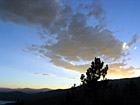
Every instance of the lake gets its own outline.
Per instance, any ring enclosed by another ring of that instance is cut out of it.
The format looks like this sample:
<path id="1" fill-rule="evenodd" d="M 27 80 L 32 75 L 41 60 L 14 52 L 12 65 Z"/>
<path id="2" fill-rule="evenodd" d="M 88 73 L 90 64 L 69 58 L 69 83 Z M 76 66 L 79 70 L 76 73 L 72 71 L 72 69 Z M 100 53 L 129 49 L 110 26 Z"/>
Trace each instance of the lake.
<path id="1" fill-rule="evenodd" d="M 5 105 L 7 103 L 14 103 L 16 101 L 4 101 L 0 100 L 0 105 Z"/>

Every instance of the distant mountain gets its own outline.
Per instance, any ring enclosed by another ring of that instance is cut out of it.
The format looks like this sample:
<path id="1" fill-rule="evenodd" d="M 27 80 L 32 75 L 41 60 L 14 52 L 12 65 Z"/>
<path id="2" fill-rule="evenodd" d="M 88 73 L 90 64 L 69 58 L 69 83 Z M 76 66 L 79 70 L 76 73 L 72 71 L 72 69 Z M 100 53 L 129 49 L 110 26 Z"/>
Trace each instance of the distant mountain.
<path id="1" fill-rule="evenodd" d="M 5 88 L 1 88 L 0 90 L 2 91 L 3 90 L 3 92 L 1 92 L 0 93 L 0 100 L 7 100 L 11 101 L 22 100 L 24 101 L 24 105 L 91 105 L 91 103 L 94 103 L 96 98 L 94 97 L 93 99 L 94 94 L 96 94 L 96 93 L 93 89 L 93 91 L 88 90 L 84 90 L 83 86 L 77 86 L 79 87 L 69 89 L 65 89 L 51 90 L 45 91 L 48 89 L 40 89 L 36 91 L 35 90 L 37 89 L 24 88 L 26 89 L 16 89 L 16 91 L 10 92 L 4 92 L 4 91 L 9 91 L 9 90 Z M 106 88 L 102 93 L 98 94 L 101 95 L 100 100 L 103 99 L 102 101 L 97 101 L 102 103 L 98 104 L 99 105 L 105 105 L 103 104 L 114 105 L 134 105 L 132 104 L 139 105 L 140 105 L 140 99 L 139 101 L 140 93 L 140 77 L 136 77 L 138 78 L 128 78 L 112 80 L 108 80 L 108 86 L 112 86 L 108 88 Z M 34 94 L 29 94 L 29 93 L 33 93 Z M 72 92 L 73 90 L 74 94 Z M 136 104 L 134 103 L 138 103 Z M 97 105 L 96 103 L 95 105 Z M 40 93 L 37 93 L 38 92 Z M 84 102 L 86 103 L 83 103 Z M 79 104 L 76 104 L 77 103 Z"/>
<path id="2" fill-rule="evenodd" d="M 12 92 L 17 91 L 25 93 L 33 93 L 44 92 L 51 91 L 53 89 L 45 88 L 38 89 L 26 88 L 19 88 L 15 89 L 7 88 L 0 88 L 0 92 Z"/>

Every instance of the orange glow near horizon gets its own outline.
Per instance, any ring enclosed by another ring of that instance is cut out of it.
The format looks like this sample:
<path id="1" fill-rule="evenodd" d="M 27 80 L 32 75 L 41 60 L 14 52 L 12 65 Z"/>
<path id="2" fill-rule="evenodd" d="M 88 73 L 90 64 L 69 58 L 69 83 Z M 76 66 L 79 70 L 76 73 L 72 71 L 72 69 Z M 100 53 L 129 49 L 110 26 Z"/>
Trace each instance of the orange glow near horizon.
<path id="1" fill-rule="evenodd" d="M 44 85 L 40 86 L 38 84 L 34 85 L 29 85 L 31 86 L 27 85 L 29 86 L 25 85 L 19 86 L 15 85 L 11 85 L 13 86 L 6 84 L 8 85 L 2 86 L 0 88 L 9 88 L 13 89 L 24 88 L 39 89 L 46 88 L 55 90 L 56 89 L 65 89 L 73 87 L 71 86 L 66 85 L 60 86 L 55 86 L 51 85 L 53 86 L 48 86 Z M 109 79 L 119 79 L 128 78 L 139 77 L 140 75 L 140 71 L 135 71 L 135 74 L 130 77 L 126 77 L 119 75 L 115 76 L 117 75 L 107 75 L 106 78 Z M 76 84 L 77 86 L 80 84 Z"/>

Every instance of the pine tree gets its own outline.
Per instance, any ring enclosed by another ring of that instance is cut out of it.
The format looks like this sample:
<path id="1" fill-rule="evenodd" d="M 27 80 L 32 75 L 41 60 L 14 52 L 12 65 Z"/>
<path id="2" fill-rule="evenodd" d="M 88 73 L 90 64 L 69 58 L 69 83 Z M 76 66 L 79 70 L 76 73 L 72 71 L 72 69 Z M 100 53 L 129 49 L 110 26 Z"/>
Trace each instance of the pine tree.
<path id="1" fill-rule="evenodd" d="M 100 58 L 96 58 L 96 56 L 94 61 L 92 61 L 91 66 L 91 67 L 87 69 L 86 76 L 83 74 L 81 74 L 81 78 L 80 78 L 82 83 L 85 84 L 90 84 L 92 82 L 97 82 L 102 76 L 104 81 L 105 79 L 105 77 L 107 73 L 108 69 L 108 65 L 106 65 L 103 69 L 104 62 L 101 62 Z"/>

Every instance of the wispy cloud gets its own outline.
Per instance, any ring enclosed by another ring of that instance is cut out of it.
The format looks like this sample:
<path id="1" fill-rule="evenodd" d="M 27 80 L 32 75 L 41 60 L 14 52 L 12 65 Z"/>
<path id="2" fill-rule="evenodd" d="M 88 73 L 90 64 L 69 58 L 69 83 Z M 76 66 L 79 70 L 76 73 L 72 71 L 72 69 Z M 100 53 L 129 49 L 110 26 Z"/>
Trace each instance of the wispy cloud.
<path id="1" fill-rule="evenodd" d="M 51 76 L 59 78 L 70 79 L 76 80 L 80 81 L 80 76 L 79 78 L 75 77 L 65 77 L 57 76 L 53 74 L 48 73 L 48 74 L 37 73 L 33 73 L 33 75 L 48 76 Z"/>
<path id="2" fill-rule="evenodd" d="M 36 73 L 32 73 L 35 75 L 48 76 L 56 76 L 56 75 L 48 73 L 48 74 Z"/>
<path id="3" fill-rule="evenodd" d="M 123 43 L 122 48 L 123 46 L 123 50 L 127 50 L 134 44 L 138 41 L 140 37 L 136 34 L 134 35 L 133 35 L 132 39 L 128 44 L 124 42 Z M 137 48 L 138 47 L 133 48 L 136 50 Z"/>
<path id="4" fill-rule="evenodd" d="M 41 74 L 44 76 L 55 76 L 57 75 L 51 74 Z"/>

